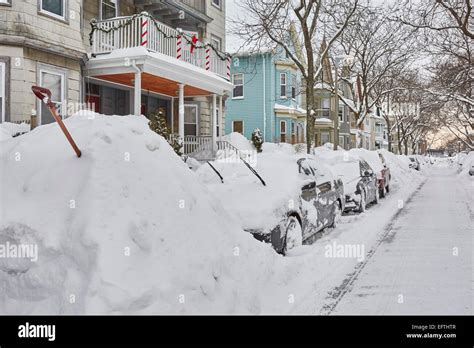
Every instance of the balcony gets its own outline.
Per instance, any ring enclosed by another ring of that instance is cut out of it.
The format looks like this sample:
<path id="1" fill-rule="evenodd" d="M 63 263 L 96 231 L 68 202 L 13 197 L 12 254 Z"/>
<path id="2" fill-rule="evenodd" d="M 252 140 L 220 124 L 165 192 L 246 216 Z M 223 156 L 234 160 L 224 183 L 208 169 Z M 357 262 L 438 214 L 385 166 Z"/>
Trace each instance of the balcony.
<path id="1" fill-rule="evenodd" d="M 204 48 L 204 44 L 198 41 L 195 45 L 194 53 L 191 53 L 191 45 L 183 36 L 181 40 L 180 51 L 178 45 L 178 36 L 185 35 L 173 28 L 150 18 L 147 14 L 143 13 L 139 15 L 126 17 L 121 17 L 100 21 L 93 22 L 93 30 L 91 38 L 92 55 L 100 55 L 110 53 L 118 50 L 142 47 L 151 52 L 161 54 L 182 61 L 199 68 L 213 73 L 227 80 L 230 80 L 230 58 L 223 52 L 217 52 L 210 48 Z M 192 37 L 187 37 L 190 42 Z"/>

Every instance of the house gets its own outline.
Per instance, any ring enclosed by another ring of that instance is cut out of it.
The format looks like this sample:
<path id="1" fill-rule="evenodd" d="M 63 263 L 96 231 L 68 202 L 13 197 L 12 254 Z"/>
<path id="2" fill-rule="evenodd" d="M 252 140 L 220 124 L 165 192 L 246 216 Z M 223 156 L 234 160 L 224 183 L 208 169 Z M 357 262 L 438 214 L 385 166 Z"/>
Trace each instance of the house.
<path id="1" fill-rule="evenodd" d="M 345 98 L 346 102 L 342 101 L 342 98 L 336 98 L 336 94 L 332 92 L 335 84 L 335 70 L 327 54 L 322 61 L 322 71 L 318 81 L 314 88 L 314 95 L 316 107 L 315 132 L 315 146 L 321 146 L 327 143 L 334 143 L 335 130 L 337 126 L 337 132 L 339 139 L 339 146 L 347 150 L 352 147 L 351 138 L 351 117 L 354 117 L 353 113 L 346 103 L 353 103 L 350 86 L 343 80 L 338 80 L 338 90 L 341 97 Z M 320 51 L 320 56 L 326 48 L 326 42 L 323 41 Z"/>
<path id="2" fill-rule="evenodd" d="M 53 97 L 63 118 L 68 117 L 86 104 L 94 107 L 97 112 L 110 115 L 150 115 L 160 110 L 166 117 L 170 128 L 195 150 L 197 146 L 215 141 L 221 132 L 224 116 L 225 94 L 233 90 L 230 81 L 230 57 L 222 50 L 225 46 L 225 0 L 112 0 L 90 1 L 68 0 L 27 0 L 23 1 L 3 0 L 0 4 L 0 72 L 2 107 L 1 111 L 2 121 L 19 121 L 29 119 L 31 114 L 37 114 L 37 121 L 39 125 L 50 123 L 53 119 L 31 92 L 31 85 L 39 85 L 51 89 Z"/>
<path id="3" fill-rule="evenodd" d="M 287 57 L 283 49 L 278 49 L 255 53 L 242 53 L 233 56 L 231 68 L 232 80 L 234 87 L 230 98 L 227 102 L 226 117 L 226 130 L 241 133 L 250 140 L 253 131 L 257 128 L 261 130 L 265 142 L 284 143 L 304 143 L 305 136 L 306 110 L 301 107 L 301 75 L 299 70 L 292 60 Z"/>

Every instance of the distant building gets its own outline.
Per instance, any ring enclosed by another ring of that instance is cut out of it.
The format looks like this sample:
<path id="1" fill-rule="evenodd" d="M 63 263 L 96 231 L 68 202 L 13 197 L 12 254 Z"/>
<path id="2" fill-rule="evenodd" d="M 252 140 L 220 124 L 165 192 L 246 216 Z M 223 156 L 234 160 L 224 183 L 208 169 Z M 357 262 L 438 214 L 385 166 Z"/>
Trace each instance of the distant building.
<path id="1" fill-rule="evenodd" d="M 305 143 L 306 110 L 302 108 L 301 83 L 301 74 L 295 63 L 287 57 L 283 49 L 278 49 L 252 54 L 244 53 L 233 56 L 231 71 L 232 80 L 234 88 L 226 104 L 226 132 L 239 132 L 249 139 L 253 131 L 258 128 L 262 131 L 265 142 L 284 143 Z"/>

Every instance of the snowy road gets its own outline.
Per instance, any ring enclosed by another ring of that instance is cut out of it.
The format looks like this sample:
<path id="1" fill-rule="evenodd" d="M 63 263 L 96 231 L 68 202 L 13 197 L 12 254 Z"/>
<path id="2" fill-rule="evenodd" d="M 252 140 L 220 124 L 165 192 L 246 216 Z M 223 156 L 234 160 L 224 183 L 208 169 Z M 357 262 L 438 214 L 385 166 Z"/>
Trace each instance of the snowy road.
<path id="1" fill-rule="evenodd" d="M 461 179 L 456 175 L 454 167 L 433 167 L 428 175 L 426 182 L 389 224 L 386 235 L 375 248 L 374 253 L 363 262 L 346 282 L 346 288 L 328 314 L 472 314 L 473 304 L 473 189 L 474 181 Z"/>

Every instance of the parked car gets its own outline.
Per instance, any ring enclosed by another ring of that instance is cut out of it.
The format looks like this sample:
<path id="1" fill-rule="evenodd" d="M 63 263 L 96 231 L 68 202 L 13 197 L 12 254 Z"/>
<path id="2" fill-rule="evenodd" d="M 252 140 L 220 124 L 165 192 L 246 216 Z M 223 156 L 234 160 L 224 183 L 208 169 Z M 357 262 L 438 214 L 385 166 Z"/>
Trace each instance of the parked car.
<path id="1" fill-rule="evenodd" d="M 410 162 L 409 167 L 414 169 L 418 171 L 422 170 L 421 169 L 421 165 L 419 161 L 416 157 L 410 156 L 409 158 Z"/>
<path id="2" fill-rule="evenodd" d="M 345 191 L 345 211 L 351 211 L 364 212 L 369 204 L 373 203 L 377 204 L 379 201 L 378 179 L 375 173 L 368 163 L 363 159 L 358 159 L 352 156 L 351 156 L 340 159 L 333 159 L 331 168 L 338 177 L 342 179 Z"/>
<path id="3" fill-rule="evenodd" d="M 385 197 L 390 190 L 390 183 L 391 177 L 390 170 L 386 163 L 385 159 L 381 153 L 379 152 L 362 149 L 353 149 L 349 151 L 350 155 L 356 158 L 360 158 L 367 162 L 371 168 L 375 173 L 377 177 L 377 184 L 379 192 L 379 197 Z"/>
<path id="4" fill-rule="evenodd" d="M 313 158 L 301 158 L 294 155 L 287 155 L 279 154 L 275 157 L 272 153 L 266 154 L 258 154 L 256 172 L 265 181 L 266 187 L 260 182 L 252 172 L 242 164 L 235 164 L 212 162 L 212 166 L 219 172 L 223 179 L 224 183 L 215 175 L 210 166 L 202 166 L 198 171 L 199 177 L 210 190 L 214 192 L 225 208 L 241 222 L 241 226 L 245 231 L 249 232 L 257 239 L 271 244 L 278 253 L 286 254 L 298 245 L 311 243 L 316 233 L 328 227 L 336 227 L 345 208 L 343 181 L 335 177 L 329 168 L 323 164 L 317 163 Z"/>

